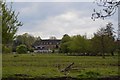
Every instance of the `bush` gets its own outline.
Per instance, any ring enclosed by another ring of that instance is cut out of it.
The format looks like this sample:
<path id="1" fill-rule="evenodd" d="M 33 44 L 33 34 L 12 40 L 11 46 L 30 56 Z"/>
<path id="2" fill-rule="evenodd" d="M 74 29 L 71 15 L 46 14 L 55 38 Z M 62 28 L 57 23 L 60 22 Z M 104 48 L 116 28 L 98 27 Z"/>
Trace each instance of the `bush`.
<path id="1" fill-rule="evenodd" d="M 17 46 L 17 50 L 16 48 L 17 53 L 21 54 L 22 53 L 27 53 L 27 49 L 26 45 L 21 45 Z"/>

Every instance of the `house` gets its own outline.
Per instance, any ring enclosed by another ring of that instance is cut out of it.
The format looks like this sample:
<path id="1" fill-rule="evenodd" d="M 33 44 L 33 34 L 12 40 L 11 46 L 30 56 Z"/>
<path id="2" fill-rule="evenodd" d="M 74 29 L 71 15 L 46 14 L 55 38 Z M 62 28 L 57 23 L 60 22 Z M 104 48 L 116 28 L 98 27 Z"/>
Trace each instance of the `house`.
<path id="1" fill-rule="evenodd" d="M 35 42 L 33 46 L 34 48 L 34 52 L 47 53 L 58 52 L 60 45 L 61 40 L 57 39 L 43 39 L 45 40 L 40 40 Z"/>

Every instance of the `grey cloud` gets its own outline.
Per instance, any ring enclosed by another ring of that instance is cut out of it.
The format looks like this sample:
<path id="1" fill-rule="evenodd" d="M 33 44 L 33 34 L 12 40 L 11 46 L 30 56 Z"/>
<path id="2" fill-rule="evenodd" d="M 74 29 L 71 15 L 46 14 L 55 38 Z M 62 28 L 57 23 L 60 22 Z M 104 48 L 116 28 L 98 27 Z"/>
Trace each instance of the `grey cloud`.
<path id="1" fill-rule="evenodd" d="M 21 33 L 27 32 L 36 36 L 41 36 L 43 38 L 48 38 L 48 37 L 53 35 L 59 38 L 60 38 L 66 33 L 71 35 L 76 34 L 82 34 L 82 35 L 86 33 L 90 36 L 101 26 L 103 26 L 109 21 L 107 20 L 114 22 L 112 23 L 116 24 L 116 18 L 112 19 L 109 18 L 105 20 L 100 20 L 92 21 L 91 18 L 92 11 L 94 6 L 93 7 L 92 3 L 81 3 L 63 2 L 57 3 L 59 2 L 53 2 L 55 3 L 49 2 L 31 3 L 25 2 L 27 3 L 14 3 L 14 7 L 20 14 L 19 16 L 20 20 L 24 22 L 24 26 L 20 27 L 18 33 L 19 34 L 23 34 Z"/>

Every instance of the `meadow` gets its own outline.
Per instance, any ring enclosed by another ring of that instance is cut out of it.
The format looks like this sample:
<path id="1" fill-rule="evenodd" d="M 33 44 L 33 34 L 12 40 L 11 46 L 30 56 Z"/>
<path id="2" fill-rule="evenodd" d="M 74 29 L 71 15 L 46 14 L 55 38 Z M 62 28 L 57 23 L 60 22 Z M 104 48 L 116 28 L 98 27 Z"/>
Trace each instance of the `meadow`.
<path id="1" fill-rule="evenodd" d="M 62 54 L 27 54 L 16 54 L 18 55 L 12 54 L 3 54 L 2 57 L 2 77 L 5 78 L 13 77 L 14 78 L 33 78 L 41 77 L 48 78 L 66 77 L 67 77 L 82 78 L 92 78 L 107 77 L 118 76 L 119 72 L 118 71 L 118 56 L 106 56 L 106 58 L 104 59 L 100 56 L 69 56 Z M 65 72 L 61 72 L 61 70 L 65 69 L 66 67 L 67 66 L 71 64 L 73 61 L 74 63 L 74 64 L 69 71 Z"/>

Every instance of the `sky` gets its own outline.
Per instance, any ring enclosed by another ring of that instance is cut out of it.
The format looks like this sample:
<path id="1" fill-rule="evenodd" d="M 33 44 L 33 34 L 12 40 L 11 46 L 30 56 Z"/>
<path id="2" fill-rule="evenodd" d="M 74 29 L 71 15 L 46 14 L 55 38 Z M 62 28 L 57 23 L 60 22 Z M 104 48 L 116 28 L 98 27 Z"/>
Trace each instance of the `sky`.
<path id="1" fill-rule="evenodd" d="M 105 20 L 100 19 L 93 21 L 91 18 L 92 13 L 94 8 L 99 10 L 100 6 L 99 8 L 95 3 L 91 2 L 13 2 L 13 10 L 20 13 L 18 17 L 18 18 L 23 24 L 23 26 L 19 27 L 17 34 L 18 35 L 25 34 L 23 33 L 28 33 L 34 36 L 39 36 L 43 39 L 47 39 L 52 36 L 54 36 L 59 39 L 61 39 L 65 33 L 71 36 L 76 35 L 83 35 L 87 34 L 88 39 L 89 38 L 93 37 L 93 33 L 97 31 L 100 27 L 105 27 L 108 22 L 112 22 L 114 27 L 116 31 L 117 29 L 117 13 L 110 17 L 105 19 Z"/>

